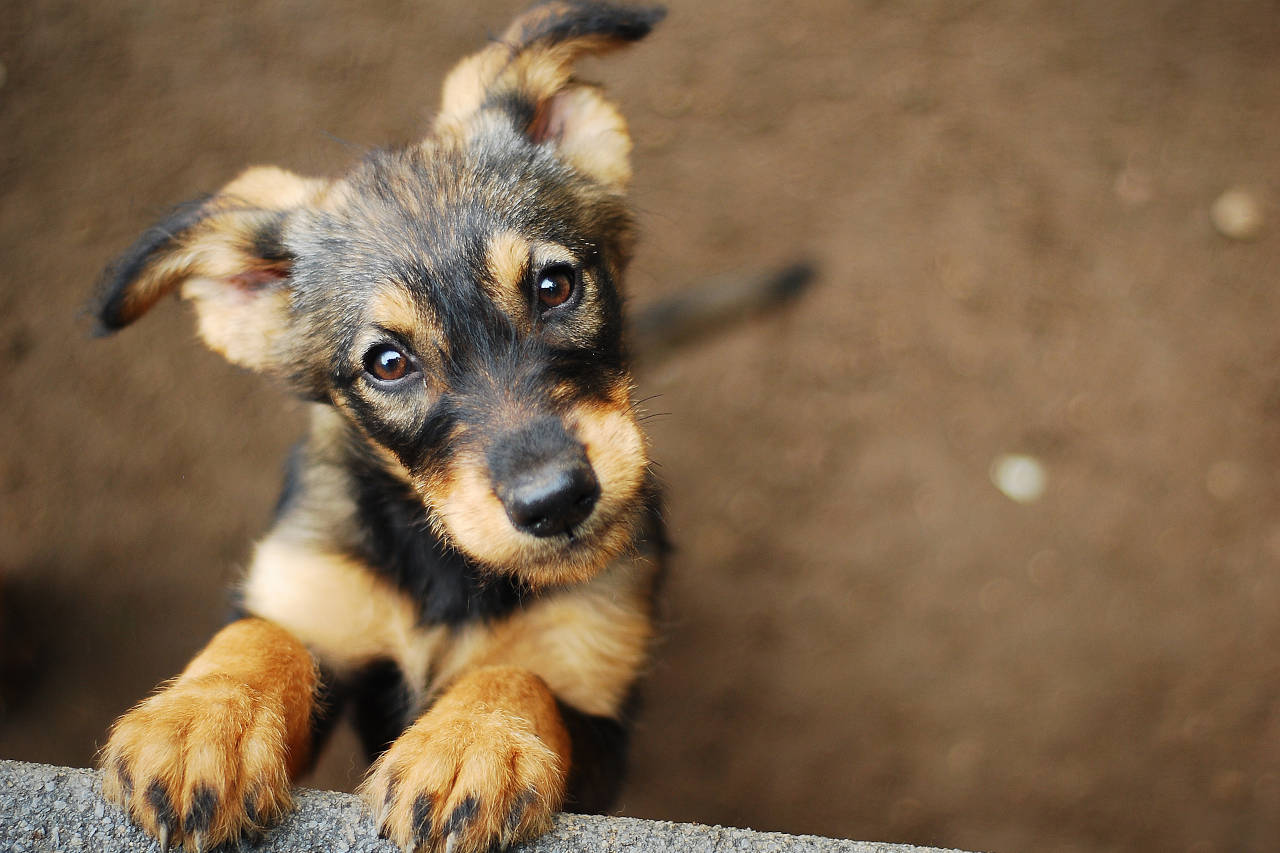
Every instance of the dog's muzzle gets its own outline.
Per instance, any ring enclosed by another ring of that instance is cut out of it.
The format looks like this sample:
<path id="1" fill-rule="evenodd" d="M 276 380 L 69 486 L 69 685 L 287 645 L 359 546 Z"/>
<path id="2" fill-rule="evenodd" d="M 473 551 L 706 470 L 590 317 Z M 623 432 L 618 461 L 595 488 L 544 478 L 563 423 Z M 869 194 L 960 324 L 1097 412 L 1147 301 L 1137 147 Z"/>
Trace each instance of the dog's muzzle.
<path id="1" fill-rule="evenodd" d="M 568 433 L 556 418 L 544 418 L 501 437 L 493 444 L 487 455 L 493 488 L 513 525 L 522 532 L 542 538 L 566 534 L 572 536 L 575 528 L 590 516 L 600 495 L 600 486 L 582 445 Z"/>

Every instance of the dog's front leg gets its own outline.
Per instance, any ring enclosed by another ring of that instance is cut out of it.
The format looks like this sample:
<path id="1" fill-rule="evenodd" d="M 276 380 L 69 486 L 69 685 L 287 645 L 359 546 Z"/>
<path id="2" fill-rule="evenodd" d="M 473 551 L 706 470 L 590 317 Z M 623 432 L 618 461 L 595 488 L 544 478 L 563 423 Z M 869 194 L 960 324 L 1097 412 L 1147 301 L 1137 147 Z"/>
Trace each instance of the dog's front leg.
<path id="1" fill-rule="evenodd" d="M 361 791 L 374 810 L 381 833 L 408 851 L 428 850 L 467 853 L 501 847 L 545 832 L 563 802 L 571 742 L 551 691 L 540 677 L 518 667 L 488 665 L 463 675 L 397 740 L 373 767 Z"/>
<path id="2" fill-rule="evenodd" d="M 315 663 L 309 651 L 294 636 L 269 621 L 246 617 L 227 626 L 194 658 L 180 676 L 116 721 L 101 757 L 104 795 L 125 808 L 134 820 L 159 839 L 163 849 L 176 840 L 197 851 L 262 830 L 290 806 L 290 780 L 309 760 L 311 716 L 319 683 Z"/>

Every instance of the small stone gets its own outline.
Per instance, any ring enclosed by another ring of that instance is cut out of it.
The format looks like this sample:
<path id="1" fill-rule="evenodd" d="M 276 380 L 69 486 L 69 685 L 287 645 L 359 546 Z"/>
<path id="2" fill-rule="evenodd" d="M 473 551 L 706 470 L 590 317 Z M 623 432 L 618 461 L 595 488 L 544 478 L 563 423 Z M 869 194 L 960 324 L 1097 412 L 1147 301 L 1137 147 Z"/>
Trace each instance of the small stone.
<path id="1" fill-rule="evenodd" d="M 1008 498 L 1018 503 L 1028 504 L 1037 501 L 1043 494 L 1047 485 L 1047 474 L 1042 464 L 1033 457 L 1021 454 L 1006 454 L 998 457 L 992 464 L 990 470 L 990 477 L 994 485 Z"/>
<path id="2" fill-rule="evenodd" d="M 1218 232 L 1231 239 L 1245 241 L 1255 239 L 1261 231 L 1264 222 L 1262 204 L 1254 193 L 1244 187 L 1236 187 L 1226 191 L 1215 200 L 1210 209 L 1210 220 Z"/>

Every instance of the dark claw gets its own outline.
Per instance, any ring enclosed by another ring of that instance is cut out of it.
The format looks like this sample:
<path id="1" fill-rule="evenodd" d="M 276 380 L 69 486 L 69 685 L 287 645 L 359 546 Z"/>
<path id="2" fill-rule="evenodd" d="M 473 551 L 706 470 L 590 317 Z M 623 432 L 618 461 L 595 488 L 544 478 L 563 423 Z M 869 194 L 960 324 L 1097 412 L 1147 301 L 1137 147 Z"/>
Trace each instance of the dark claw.
<path id="1" fill-rule="evenodd" d="M 167 853 L 169 847 L 171 830 L 177 825 L 177 816 L 169 796 L 159 780 L 154 780 L 147 788 L 145 799 L 156 813 L 156 818 L 159 829 L 158 836 L 162 853 Z"/>

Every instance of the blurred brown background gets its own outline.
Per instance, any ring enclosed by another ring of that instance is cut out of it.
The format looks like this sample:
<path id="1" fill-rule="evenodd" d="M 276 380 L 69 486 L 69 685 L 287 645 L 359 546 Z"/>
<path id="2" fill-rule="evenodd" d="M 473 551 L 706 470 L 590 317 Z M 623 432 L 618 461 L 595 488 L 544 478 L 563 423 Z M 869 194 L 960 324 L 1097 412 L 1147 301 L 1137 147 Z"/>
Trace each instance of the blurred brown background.
<path id="1" fill-rule="evenodd" d="M 654 449 L 667 485 L 677 554 L 623 812 L 634 815 L 1001 851 L 1266 851 L 1280 842 L 1280 220 L 1280 3 L 1177 0 L 1050 2 L 679 1 L 650 42 L 585 70 L 610 85 L 633 125 L 643 242 L 628 286 L 638 305 L 728 270 L 756 269 L 808 255 L 821 263 L 822 280 L 794 310 L 746 324 L 643 371 Z M 217 187 L 251 163 L 333 175 L 371 145 L 409 140 L 426 125 L 446 68 L 504 25 L 521 2 L 18 2 L 0 8 L 0 429 L 0 594 L 5 612 L 0 756 L 86 765 L 112 718 L 182 665 L 225 616 L 223 590 L 268 520 L 285 452 L 300 430 L 298 407 L 197 346 L 188 312 L 169 302 L 114 340 L 90 340 L 81 308 L 99 269 L 169 205 Z M 994 486 L 992 464 L 1010 452 L 1034 457 L 1047 477 L 1040 499 L 1017 504 Z M 1215 198 L 1240 186 L 1263 220 L 1250 241 L 1227 238 L 1210 223 Z M 315 783 L 345 786 L 361 771 L 340 742 Z"/>

